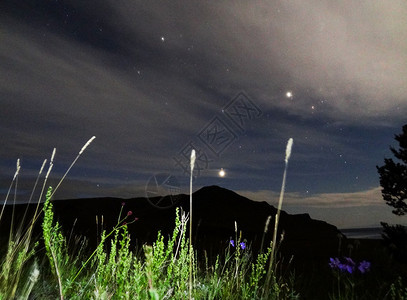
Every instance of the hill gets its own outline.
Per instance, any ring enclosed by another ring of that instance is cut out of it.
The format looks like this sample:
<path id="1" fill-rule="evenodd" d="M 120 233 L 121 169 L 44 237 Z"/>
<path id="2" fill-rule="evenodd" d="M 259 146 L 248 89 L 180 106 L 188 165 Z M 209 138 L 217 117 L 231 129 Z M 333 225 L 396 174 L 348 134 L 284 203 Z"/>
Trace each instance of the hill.
<path id="1" fill-rule="evenodd" d="M 175 213 L 176 207 L 182 208 L 185 212 L 189 213 L 189 195 L 177 195 L 177 205 L 168 209 L 159 209 L 153 206 L 147 198 L 122 199 L 118 198 L 96 198 L 57 200 L 53 201 L 55 214 L 66 235 L 83 235 L 87 236 L 91 245 L 95 245 L 102 229 L 110 230 L 117 222 L 120 211 L 124 202 L 122 216 L 130 211 L 139 219 L 128 227 L 133 240 L 139 244 L 155 242 L 158 230 L 165 236 L 171 234 L 174 228 Z M 235 237 L 235 221 L 242 236 L 251 246 L 254 251 L 259 250 L 267 217 L 272 217 L 265 239 L 265 246 L 269 245 L 272 238 L 276 208 L 265 202 L 257 202 L 246 198 L 232 191 L 216 186 L 208 186 L 193 193 L 193 224 L 194 242 L 195 248 L 218 253 L 220 248 L 227 246 L 230 239 Z M 279 236 L 284 232 L 284 240 L 281 247 L 281 253 L 285 256 L 290 257 L 294 255 L 295 260 L 312 260 L 327 259 L 337 253 L 340 232 L 336 227 L 325 222 L 311 219 L 308 214 L 290 215 L 282 210 L 280 219 Z M 11 220 L 11 207 L 7 207 L 6 213 L 2 222 L 1 230 L 4 232 Z M 21 220 L 26 205 L 15 205 L 15 221 Z M 34 205 L 30 205 L 29 211 L 34 211 Z"/>

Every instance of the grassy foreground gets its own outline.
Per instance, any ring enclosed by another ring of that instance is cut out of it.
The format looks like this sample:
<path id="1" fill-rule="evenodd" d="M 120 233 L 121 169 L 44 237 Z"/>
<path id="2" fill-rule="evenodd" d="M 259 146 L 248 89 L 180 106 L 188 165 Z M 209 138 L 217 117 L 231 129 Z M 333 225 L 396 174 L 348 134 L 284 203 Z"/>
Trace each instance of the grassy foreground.
<path id="1" fill-rule="evenodd" d="M 64 235 L 61 226 L 55 221 L 52 202 L 50 198 L 53 189 L 49 188 L 40 212 L 43 216 L 41 225 L 42 234 L 32 239 L 28 244 L 24 234 L 20 235 L 20 239 L 16 239 L 17 230 L 13 230 L 15 236 L 2 253 L 0 283 L 0 299 L 189 299 L 189 262 L 193 264 L 191 298 L 196 299 L 407 299 L 406 278 L 390 279 L 389 275 L 394 269 L 394 265 L 387 265 L 389 269 L 380 269 L 377 259 L 371 267 L 360 258 L 373 251 L 374 243 L 362 244 L 346 255 L 326 262 L 324 266 L 293 274 L 279 272 L 276 261 L 270 265 L 271 247 L 265 247 L 263 252 L 255 254 L 236 228 L 236 235 L 217 257 L 208 257 L 204 251 L 189 251 L 188 228 L 189 218 L 181 211 L 177 210 L 172 236 L 165 237 L 158 233 L 156 241 L 152 244 L 139 247 L 130 247 L 131 237 L 128 230 L 130 226 L 137 226 L 137 219 L 131 211 L 126 211 L 126 205 L 122 203 L 116 226 L 100 234 L 98 246 L 94 248 L 88 247 L 85 238 L 72 238 L 70 234 Z M 326 290 L 328 284 L 328 294 L 317 293 L 317 289 Z M 387 257 L 383 257 L 381 266 L 386 265 Z M 380 278 L 386 278 L 392 282 L 385 282 Z"/>
<path id="2" fill-rule="evenodd" d="M 130 249 L 130 237 L 127 226 L 137 226 L 136 220 L 131 211 L 124 213 L 123 206 L 116 225 L 110 232 L 102 232 L 99 245 L 92 253 L 86 248 L 86 240 L 68 241 L 62 233 L 60 225 L 54 219 L 51 200 L 52 190 L 49 187 L 43 207 L 42 237 L 40 242 L 28 242 L 23 238 L 11 240 L 1 265 L 0 290 L 0 299 L 167 299 L 188 299 L 190 295 L 194 299 L 294 299 L 298 297 L 290 283 L 276 277 L 270 258 L 271 246 L 254 258 L 247 244 L 241 240 L 240 236 L 230 242 L 224 253 L 217 256 L 212 265 L 208 262 L 213 259 L 205 255 L 198 259 L 195 250 L 190 251 L 189 241 L 186 236 L 188 216 L 178 210 L 175 219 L 175 226 L 172 236 L 165 238 L 159 233 L 156 242 L 151 245 L 144 245 L 139 249 Z M 188 266 L 192 261 L 192 291 L 189 290 L 190 271 Z"/>
<path id="3" fill-rule="evenodd" d="M 300 273 L 281 272 L 279 263 L 276 258 L 278 250 L 275 233 L 271 245 L 263 245 L 258 253 L 253 253 L 235 224 L 235 236 L 217 256 L 210 258 L 204 250 L 194 248 L 191 242 L 192 232 L 187 230 L 191 222 L 191 216 L 177 209 L 173 234 L 165 238 L 160 232 L 152 245 L 145 244 L 140 247 L 132 248 L 128 226 L 137 226 L 137 220 L 132 211 L 126 211 L 123 203 L 115 226 L 109 231 L 102 231 L 95 249 L 88 248 L 86 237 L 78 238 L 72 234 L 66 235 L 54 217 L 52 197 L 73 165 L 92 141 L 93 137 L 85 145 L 55 188 L 46 188 L 47 179 L 52 169 L 55 150 L 52 155 L 33 216 L 26 213 L 16 226 L 13 207 L 9 235 L 0 246 L 0 300 L 19 299 L 192 299 L 378 299 L 407 300 L 407 279 L 392 273 L 394 269 L 394 261 L 386 270 L 387 256 L 381 265 L 365 260 L 351 257 L 351 248 L 347 256 L 333 257 L 316 268 L 304 270 Z M 17 160 L 17 169 L 0 213 L 0 223 L 12 186 L 17 190 L 17 182 L 20 166 Z M 288 143 L 286 154 L 286 164 L 278 212 L 280 211 L 284 192 L 285 176 L 292 143 Z M 45 160 L 38 175 L 29 202 L 30 203 L 45 164 Z M 34 228 L 41 220 L 41 236 L 34 236 Z M 275 216 L 274 231 L 277 232 L 279 214 Z M 382 279 L 388 274 L 392 275 L 390 281 L 386 282 Z M 263 235 L 268 231 L 268 218 Z M 191 162 L 191 175 L 193 166 Z"/>
<path id="4" fill-rule="evenodd" d="M 159 233 L 155 242 L 151 245 L 144 244 L 140 249 L 130 249 L 130 237 L 127 226 L 137 221 L 130 211 L 123 215 L 123 204 L 117 222 L 110 232 L 102 231 L 97 247 L 92 252 L 86 246 L 86 238 L 81 238 L 71 241 L 71 234 L 68 239 L 64 235 L 61 227 L 54 219 L 52 197 L 72 167 L 95 137 L 92 137 L 82 148 L 54 190 L 50 186 L 45 195 L 45 203 L 41 205 L 48 177 L 52 169 L 56 150 L 52 153 L 48 170 L 45 176 L 34 214 L 29 216 L 26 212 L 15 230 L 14 225 L 14 204 L 12 212 L 9 236 L 4 246 L 0 248 L 1 253 L 0 270 L 0 300 L 17 299 L 248 299 L 267 299 L 298 298 L 291 285 L 276 275 L 274 255 L 276 250 L 275 243 L 254 257 L 248 245 L 242 240 L 235 223 L 236 238 L 230 242 L 223 255 L 209 258 L 206 252 L 199 258 L 192 244 L 192 231 L 190 226 L 189 239 L 186 237 L 187 225 L 191 216 L 177 210 L 173 235 L 166 238 Z M 10 186 L 0 214 L 1 223 L 11 189 L 15 187 L 14 200 L 15 205 L 20 163 L 17 159 L 17 169 Z M 33 237 L 34 227 L 42 214 L 42 236 Z M 28 202 L 30 204 L 43 170 L 46 164 L 44 160 Z M 191 190 L 195 153 L 191 153 Z M 190 210 L 192 214 L 192 195 Z"/>

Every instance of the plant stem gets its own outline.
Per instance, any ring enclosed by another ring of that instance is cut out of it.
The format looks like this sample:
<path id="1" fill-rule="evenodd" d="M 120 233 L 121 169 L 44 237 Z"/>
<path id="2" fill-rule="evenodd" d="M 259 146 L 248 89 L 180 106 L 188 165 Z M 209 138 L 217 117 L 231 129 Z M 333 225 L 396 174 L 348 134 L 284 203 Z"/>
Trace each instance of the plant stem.
<path id="1" fill-rule="evenodd" d="M 192 185 L 193 171 L 196 157 L 194 148 L 191 152 L 190 171 L 190 220 L 189 241 L 189 299 L 192 299 L 192 250 L 193 252 L 192 245 Z"/>

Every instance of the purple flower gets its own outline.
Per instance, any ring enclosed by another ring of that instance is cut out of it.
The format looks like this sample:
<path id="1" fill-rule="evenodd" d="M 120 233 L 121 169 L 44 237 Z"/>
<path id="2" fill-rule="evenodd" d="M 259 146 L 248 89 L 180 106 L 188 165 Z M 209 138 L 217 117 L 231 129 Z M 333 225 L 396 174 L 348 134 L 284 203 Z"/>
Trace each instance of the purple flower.
<path id="1" fill-rule="evenodd" d="M 339 267 L 341 264 L 338 258 L 330 258 L 330 262 L 329 264 L 332 269 L 339 268 L 341 267 Z"/>
<path id="2" fill-rule="evenodd" d="M 353 271 L 353 266 L 352 262 L 354 262 L 349 258 L 345 258 L 345 259 L 347 263 L 343 263 L 338 259 L 340 258 L 330 258 L 330 262 L 329 264 L 332 269 L 338 269 L 341 271 L 346 271 L 350 273 L 354 272 Z"/>
<path id="3" fill-rule="evenodd" d="M 371 263 L 367 261 L 363 260 L 365 261 L 360 262 L 359 267 L 358 265 L 358 270 L 363 274 L 371 269 L 370 268 Z"/>
<path id="4" fill-rule="evenodd" d="M 240 245 L 241 249 L 245 250 L 244 249 L 246 248 L 246 244 L 243 242 L 241 242 Z"/>
<path id="5" fill-rule="evenodd" d="M 352 274 L 354 270 L 354 266 L 350 265 L 343 264 L 345 265 L 341 266 L 343 267 L 343 271 L 347 271 L 348 273 Z"/>
<path id="6" fill-rule="evenodd" d="M 132 211 L 128 211 L 127 216 L 131 216 L 133 214 Z"/>
<path id="7" fill-rule="evenodd" d="M 330 258 L 330 261 L 329 266 L 333 269 L 337 269 L 343 272 L 346 272 L 352 275 L 355 270 L 356 264 L 352 259 L 348 257 L 344 257 L 342 261 L 338 258 Z M 359 263 L 358 270 L 363 274 L 369 270 L 370 266 L 370 262 L 364 261 L 363 261 Z"/>
<path id="8" fill-rule="evenodd" d="M 348 265 L 354 266 L 355 264 L 355 263 L 352 259 L 348 257 L 344 257 L 344 258 L 346 261 Z"/>
<path id="9" fill-rule="evenodd" d="M 230 240 L 230 245 L 231 243 L 232 247 L 235 247 L 235 243 L 234 240 Z"/>
<path id="10" fill-rule="evenodd" d="M 342 265 L 344 271 L 346 271 L 351 274 L 353 273 L 355 267 L 355 263 L 352 259 L 348 257 L 344 257 L 344 258 L 346 262 L 347 263 L 343 264 L 343 267 Z"/>

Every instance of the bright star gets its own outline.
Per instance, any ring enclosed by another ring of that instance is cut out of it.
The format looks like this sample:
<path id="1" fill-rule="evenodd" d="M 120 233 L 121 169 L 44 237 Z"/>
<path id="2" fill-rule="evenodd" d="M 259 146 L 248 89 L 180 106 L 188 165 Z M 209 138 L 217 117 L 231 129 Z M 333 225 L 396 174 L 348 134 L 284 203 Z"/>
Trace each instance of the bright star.
<path id="1" fill-rule="evenodd" d="M 220 171 L 219 170 L 219 175 L 220 177 L 224 177 L 226 173 L 225 172 L 222 167 Z"/>
<path id="2" fill-rule="evenodd" d="M 286 93 L 286 97 L 288 98 L 292 98 L 293 97 L 293 93 L 291 91 L 287 91 Z"/>

